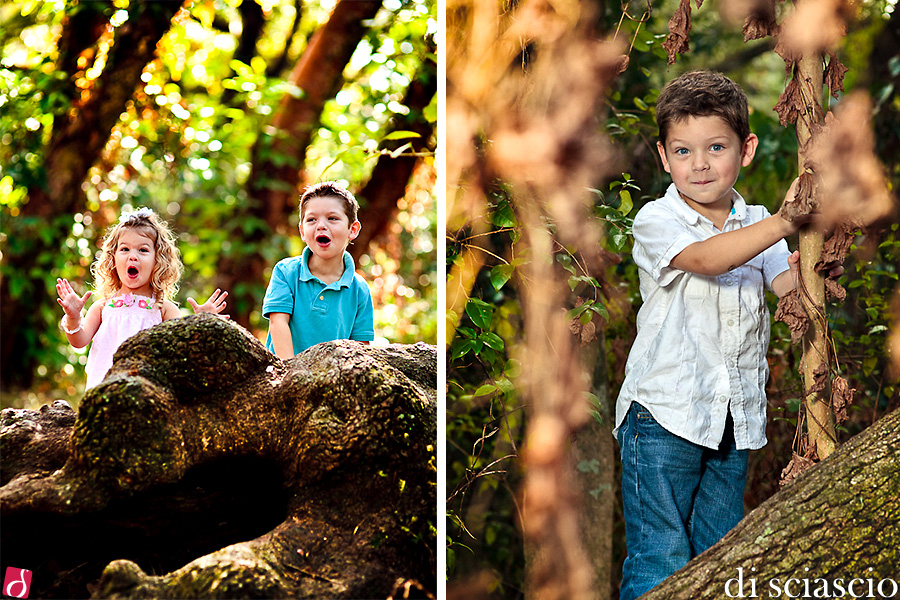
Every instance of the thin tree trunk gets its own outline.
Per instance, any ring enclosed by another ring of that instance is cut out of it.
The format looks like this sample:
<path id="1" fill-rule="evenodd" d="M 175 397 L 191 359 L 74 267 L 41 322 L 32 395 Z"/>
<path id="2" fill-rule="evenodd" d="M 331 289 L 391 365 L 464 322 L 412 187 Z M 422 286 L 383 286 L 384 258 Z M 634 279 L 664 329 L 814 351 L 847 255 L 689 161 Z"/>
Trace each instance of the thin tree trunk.
<path id="1" fill-rule="evenodd" d="M 576 433 L 572 446 L 571 458 L 578 485 L 580 496 L 582 536 L 585 552 L 592 565 L 594 573 L 593 598 L 597 600 L 609 600 L 611 592 L 613 523 L 616 499 L 615 478 L 615 447 L 611 430 L 613 417 L 610 400 L 605 348 L 605 337 L 602 331 L 584 352 L 584 360 L 592 374 L 591 392 L 600 400 L 600 405 L 595 407 L 601 420 L 593 419 Z"/>
<path id="2" fill-rule="evenodd" d="M 814 268 L 821 257 L 824 244 L 824 232 L 809 225 L 801 229 L 799 238 L 801 283 L 800 295 L 807 313 L 810 317 L 810 324 L 803 342 L 802 371 L 806 393 L 804 400 L 809 448 L 815 448 L 817 458 L 824 459 L 835 451 L 836 443 L 834 420 L 827 383 L 824 389 L 816 383 L 828 378 L 829 352 L 826 335 L 825 276 Z M 800 148 L 799 159 L 801 173 L 807 164 L 806 154 L 813 126 L 822 121 L 823 68 L 823 57 L 819 52 L 800 60 L 797 64 L 796 76 L 799 80 L 799 87 L 803 109 L 797 121 L 797 135 Z"/>

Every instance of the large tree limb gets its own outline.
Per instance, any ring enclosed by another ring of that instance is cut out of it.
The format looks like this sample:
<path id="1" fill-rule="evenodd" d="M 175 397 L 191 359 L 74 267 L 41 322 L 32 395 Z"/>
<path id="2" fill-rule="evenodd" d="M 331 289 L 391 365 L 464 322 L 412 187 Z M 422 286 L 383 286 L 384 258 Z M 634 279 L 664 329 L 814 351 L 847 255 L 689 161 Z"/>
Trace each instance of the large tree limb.
<path id="1" fill-rule="evenodd" d="M 839 448 L 834 454 L 803 473 L 795 480 L 749 514 L 718 543 L 644 596 L 642 600 L 685 598 L 700 600 L 726 598 L 726 583 L 738 577 L 740 567 L 744 582 L 744 597 L 769 598 L 774 586 L 783 592 L 788 579 L 799 579 L 800 583 L 790 584 L 794 597 L 841 597 L 834 585 L 839 578 L 846 589 L 853 578 L 880 580 L 890 578 L 900 582 L 900 494 L 896 448 L 900 445 L 900 411 L 893 411 Z M 868 583 L 856 583 L 857 594 L 865 586 L 866 592 L 855 597 L 868 597 Z M 833 593 L 826 595 L 812 595 L 826 584 Z M 750 595 L 750 578 L 755 579 L 757 596 Z M 804 579 L 808 580 L 812 592 L 803 596 Z M 731 582 L 729 590 L 735 598 L 738 582 Z"/>

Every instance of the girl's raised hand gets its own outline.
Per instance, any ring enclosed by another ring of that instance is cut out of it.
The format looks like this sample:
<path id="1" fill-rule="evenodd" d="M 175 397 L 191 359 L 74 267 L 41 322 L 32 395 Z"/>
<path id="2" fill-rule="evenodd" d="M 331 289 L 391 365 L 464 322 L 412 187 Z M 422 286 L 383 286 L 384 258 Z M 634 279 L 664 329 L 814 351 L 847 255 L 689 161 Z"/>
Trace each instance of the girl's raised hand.
<path id="1" fill-rule="evenodd" d="M 187 300 L 195 313 L 204 312 L 212 314 L 219 314 L 226 308 L 227 304 L 225 300 L 229 292 L 223 292 L 218 289 L 217 288 L 204 305 L 199 305 L 194 299 L 189 297 Z M 228 319 L 230 315 L 219 315 L 222 317 Z"/>
<path id="2" fill-rule="evenodd" d="M 73 289 L 67 280 L 58 278 L 56 287 L 58 295 L 57 301 L 65 311 L 66 315 L 74 319 L 80 317 L 83 309 L 88 299 L 92 295 L 92 291 L 87 291 L 83 296 L 79 296 Z"/>

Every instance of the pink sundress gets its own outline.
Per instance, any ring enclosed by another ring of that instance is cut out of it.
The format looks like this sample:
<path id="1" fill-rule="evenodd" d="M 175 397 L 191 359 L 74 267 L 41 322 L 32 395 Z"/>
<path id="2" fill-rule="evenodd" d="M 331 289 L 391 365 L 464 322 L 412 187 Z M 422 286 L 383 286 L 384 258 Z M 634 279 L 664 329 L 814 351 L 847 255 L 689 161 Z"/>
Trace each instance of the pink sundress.
<path id="1" fill-rule="evenodd" d="M 85 369 L 87 378 L 86 389 L 91 388 L 102 382 L 112 365 L 113 357 L 119 346 L 126 340 L 138 332 L 162 322 L 162 311 L 156 306 L 155 299 L 129 293 L 106 300 L 106 305 L 102 308 L 101 324 L 92 341 Z"/>

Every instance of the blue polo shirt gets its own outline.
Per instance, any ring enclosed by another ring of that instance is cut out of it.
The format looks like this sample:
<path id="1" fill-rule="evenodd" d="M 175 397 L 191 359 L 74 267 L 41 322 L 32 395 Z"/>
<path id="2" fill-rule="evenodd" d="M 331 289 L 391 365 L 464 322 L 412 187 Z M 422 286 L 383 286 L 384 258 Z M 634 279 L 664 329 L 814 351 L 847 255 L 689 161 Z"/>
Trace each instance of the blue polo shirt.
<path id="1" fill-rule="evenodd" d="M 301 256 L 284 259 L 277 263 L 273 271 L 263 304 L 263 316 L 268 319 L 271 313 L 286 313 L 291 315 L 289 322 L 295 355 L 318 343 L 342 339 L 365 341 L 374 341 L 374 327 L 373 304 L 371 293 L 365 280 L 355 273 L 355 265 L 350 253 L 344 252 L 344 271 L 340 279 L 328 285 L 324 284 L 309 271 L 308 262 L 312 251 L 306 246 Z M 270 330 L 266 343 L 267 349 L 274 353 Z"/>

